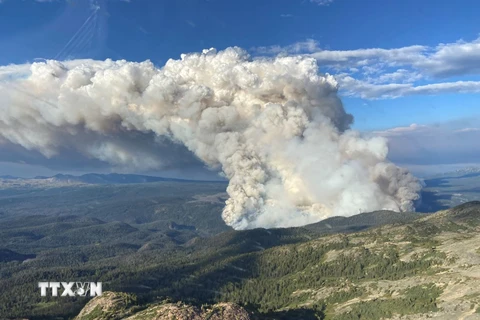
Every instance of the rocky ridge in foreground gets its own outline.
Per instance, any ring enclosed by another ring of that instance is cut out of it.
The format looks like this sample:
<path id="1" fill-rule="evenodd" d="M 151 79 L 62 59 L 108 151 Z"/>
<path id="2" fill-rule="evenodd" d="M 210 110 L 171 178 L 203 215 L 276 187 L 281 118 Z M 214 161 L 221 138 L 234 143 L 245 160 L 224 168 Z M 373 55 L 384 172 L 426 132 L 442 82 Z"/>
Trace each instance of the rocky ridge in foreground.
<path id="1" fill-rule="evenodd" d="M 89 301 L 76 318 L 74 320 L 102 320 L 106 319 L 151 320 L 173 320 L 171 319 L 183 320 L 251 320 L 249 313 L 241 307 L 232 303 L 220 303 L 210 306 L 200 308 L 195 306 L 188 305 L 180 302 L 176 303 L 165 303 L 153 304 L 141 310 L 138 306 L 135 306 L 135 296 L 130 294 L 110 292 L 105 292 L 102 296 L 96 297 Z"/>

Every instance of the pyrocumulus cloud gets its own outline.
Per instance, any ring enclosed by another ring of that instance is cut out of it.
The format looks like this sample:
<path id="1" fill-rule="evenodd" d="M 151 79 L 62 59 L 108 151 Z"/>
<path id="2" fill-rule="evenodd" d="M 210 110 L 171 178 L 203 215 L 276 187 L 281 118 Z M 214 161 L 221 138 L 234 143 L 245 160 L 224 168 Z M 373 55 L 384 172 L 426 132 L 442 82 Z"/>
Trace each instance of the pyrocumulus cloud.
<path id="1" fill-rule="evenodd" d="M 162 157 L 147 148 L 136 147 L 131 137 L 152 134 L 161 142 L 167 140 L 183 145 L 208 166 L 222 171 L 229 180 L 228 192 L 229 196 L 222 215 L 226 223 L 238 229 L 303 225 L 336 215 L 345 216 L 376 209 L 411 210 L 421 188 L 417 179 L 405 170 L 387 161 L 387 141 L 382 137 L 365 138 L 349 128 L 354 118 L 346 113 L 337 94 L 337 84 L 333 76 L 320 74 L 315 59 L 306 57 L 282 57 L 253 60 L 240 48 L 230 48 L 219 52 L 213 49 L 199 53 L 182 55 L 180 60 L 169 60 L 164 67 L 158 68 L 148 61 L 143 62 L 78 60 L 62 62 L 51 60 L 31 64 L 27 73 L 25 65 L 0 68 L 0 142 L 20 145 L 26 149 L 39 151 L 46 157 L 54 157 L 66 149 L 72 149 L 85 155 L 114 165 L 153 169 L 162 167 Z"/>

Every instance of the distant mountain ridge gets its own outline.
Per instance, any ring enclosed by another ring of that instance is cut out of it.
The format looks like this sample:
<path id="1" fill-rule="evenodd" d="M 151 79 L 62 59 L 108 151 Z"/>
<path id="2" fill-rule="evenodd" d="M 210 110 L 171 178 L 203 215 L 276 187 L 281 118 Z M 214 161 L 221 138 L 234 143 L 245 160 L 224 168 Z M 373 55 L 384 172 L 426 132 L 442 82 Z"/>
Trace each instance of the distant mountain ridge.
<path id="1" fill-rule="evenodd" d="M 455 170 L 436 174 L 432 176 L 427 178 L 426 180 L 438 178 L 453 177 L 474 176 L 480 175 L 480 167 L 472 166 L 471 167 L 467 167 L 460 169 Z"/>
<path id="2" fill-rule="evenodd" d="M 165 181 L 172 182 L 218 182 L 222 183 L 225 182 L 220 180 L 216 181 L 210 181 L 187 179 L 168 178 L 144 175 L 130 174 L 121 174 L 115 173 L 105 174 L 89 173 L 78 176 L 66 174 L 59 174 L 52 176 L 37 176 L 32 179 L 28 178 L 22 178 L 8 175 L 0 176 L 0 179 L 9 180 L 50 180 L 54 182 L 80 183 L 89 184 L 125 184 L 146 183 L 161 182 Z"/>
<path id="3" fill-rule="evenodd" d="M 11 180 L 19 180 L 24 178 L 22 178 L 9 175 L 0 175 L 0 179 Z"/>

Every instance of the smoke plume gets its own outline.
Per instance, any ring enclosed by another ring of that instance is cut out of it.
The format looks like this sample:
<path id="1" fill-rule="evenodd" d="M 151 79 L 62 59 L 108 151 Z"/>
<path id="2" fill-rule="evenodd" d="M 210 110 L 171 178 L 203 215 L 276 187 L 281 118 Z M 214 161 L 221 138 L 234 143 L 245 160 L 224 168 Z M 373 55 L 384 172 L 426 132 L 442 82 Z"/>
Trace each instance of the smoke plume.
<path id="1" fill-rule="evenodd" d="M 93 159 L 98 159 L 113 165 L 147 169 L 161 168 L 164 164 L 162 154 L 168 157 L 168 144 L 182 144 L 211 169 L 220 169 L 229 181 L 228 190 L 229 197 L 223 212 L 224 221 L 236 229 L 303 225 L 336 215 L 345 216 L 378 209 L 411 210 L 421 188 L 419 181 L 406 171 L 387 161 L 388 146 L 385 139 L 380 137 L 366 138 L 349 129 L 354 117 L 346 113 L 337 94 L 337 84 L 333 76 L 320 74 L 315 59 L 303 57 L 282 57 L 252 60 L 245 51 L 237 47 L 218 52 L 212 49 L 199 53 L 182 55 L 180 60 L 169 60 L 164 67 L 158 68 L 148 61 L 143 62 L 78 60 L 62 62 L 51 60 L 31 64 L 27 73 L 21 72 L 26 66 L 11 66 L 0 68 L 0 142 L 19 145 L 28 150 L 36 150 L 49 159 L 69 149 Z M 140 137 L 154 136 L 155 143 L 134 143 Z M 157 146 L 164 149 L 160 154 L 151 150 Z"/>

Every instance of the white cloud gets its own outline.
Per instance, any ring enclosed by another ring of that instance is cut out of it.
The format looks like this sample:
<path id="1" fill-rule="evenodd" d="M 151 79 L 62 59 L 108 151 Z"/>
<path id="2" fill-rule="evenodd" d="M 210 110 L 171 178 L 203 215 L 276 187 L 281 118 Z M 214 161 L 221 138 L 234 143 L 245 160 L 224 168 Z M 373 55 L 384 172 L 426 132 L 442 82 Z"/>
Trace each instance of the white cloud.
<path id="1" fill-rule="evenodd" d="M 369 79 L 372 83 L 392 83 L 390 82 L 399 83 L 397 82 L 404 83 L 412 83 L 423 78 L 421 74 L 417 72 L 413 72 L 405 69 L 399 69 L 395 71 L 390 73 L 386 73 L 382 74 L 377 77 Z"/>
<path id="2" fill-rule="evenodd" d="M 480 74 L 480 38 L 478 38 L 471 42 L 466 42 L 462 40 L 454 43 L 446 44 L 439 44 L 434 50 L 432 54 L 424 56 L 414 65 L 420 69 L 424 70 L 429 74 L 436 77 L 445 77 L 463 75 Z"/>
<path id="3" fill-rule="evenodd" d="M 479 132 L 480 130 L 480 128 L 462 128 L 464 129 L 460 129 L 455 131 L 456 133 L 469 132 Z"/>
<path id="4" fill-rule="evenodd" d="M 264 46 L 252 48 L 250 49 L 257 54 L 264 55 L 280 55 L 299 54 L 310 53 L 319 50 L 318 42 L 313 39 L 307 39 L 307 40 L 294 43 L 294 44 L 282 47 L 277 45 L 271 46 Z"/>
<path id="5" fill-rule="evenodd" d="M 462 81 L 438 82 L 454 77 L 471 75 L 480 77 L 480 37 L 470 42 L 462 40 L 452 43 L 442 44 L 432 47 L 421 45 L 414 45 L 398 48 L 367 48 L 351 50 L 323 50 L 316 39 L 308 39 L 285 47 L 277 46 L 263 47 L 252 49 L 256 54 L 279 55 L 301 54 L 314 57 L 323 70 L 331 72 L 339 79 L 341 89 L 346 95 L 372 99 L 396 98 L 407 95 L 427 95 L 447 93 L 475 93 L 480 92 L 480 81 Z M 414 85 L 419 80 L 423 81 L 422 85 Z"/>
<path id="6" fill-rule="evenodd" d="M 196 28 L 197 25 L 192 21 L 190 20 L 185 20 L 185 21 L 190 27 L 195 28 Z"/>
<path id="7" fill-rule="evenodd" d="M 314 3 L 320 6 L 327 6 L 334 2 L 334 0 L 310 0 L 311 3 Z"/>
<path id="8" fill-rule="evenodd" d="M 394 63 L 399 65 L 406 64 L 413 64 L 421 53 L 427 48 L 419 45 L 411 46 L 393 49 L 384 49 L 378 48 L 362 49 L 338 51 L 339 50 L 322 50 L 312 53 L 311 56 L 317 59 L 320 64 L 335 64 L 339 65 L 343 64 L 354 65 L 362 65 L 364 61 L 369 59 Z"/>
<path id="9" fill-rule="evenodd" d="M 409 126 L 405 127 L 396 127 L 381 131 L 375 131 L 373 132 L 374 134 L 386 137 L 394 136 L 403 134 L 409 132 L 416 132 L 423 131 L 429 128 L 428 126 L 424 125 L 419 125 L 414 123 Z"/>
<path id="10" fill-rule="evenodd" d="M 413 83 L 399 83 L 377 84 L 363 80 L 359 80 L 345 74 L 340 74 L 336 76 L 343 91 L 344 95 L 363 98 L 364 99 L 391 99 L 405 96 L 420 95 L 434 95 L 452 93 L 480 93 L 480 81 L 467 81 L 445 82 L 422 85 L 415 86 Z"/>
<path id="11" fill-rule="evenodd" d="M 399 48 L 389 49 L 374 48 L 338 51 L 326 50 L 321 50 L 310 54 L 318 60 L 320 64 L 340 64 L 357 65 L 363 63 L 365 59 L 370 59 L 372 63 L 379 62 L 383 62 L 387 65 L 392 66 L 408 66 L 420 70 L 427 75 L 440 78 L 480 73 L 480 37 L 471 42 L 460 41 L 448 44 L 440 44 L 434 48 L 420 45 L 416 45 Z"/>

